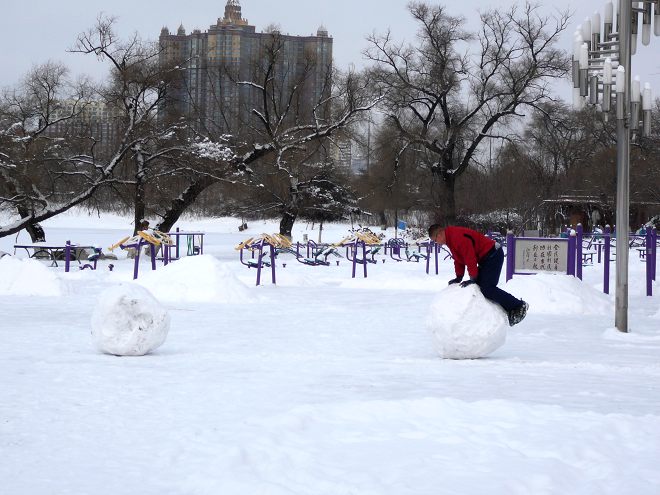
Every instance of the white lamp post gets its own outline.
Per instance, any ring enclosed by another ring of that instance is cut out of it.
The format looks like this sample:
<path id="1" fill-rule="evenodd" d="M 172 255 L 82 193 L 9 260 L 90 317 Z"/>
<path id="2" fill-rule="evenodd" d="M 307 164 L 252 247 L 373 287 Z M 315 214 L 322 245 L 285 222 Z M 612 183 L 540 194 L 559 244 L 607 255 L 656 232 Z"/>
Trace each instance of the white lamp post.
<path id="1" fill-rule="evenodd" d="M 636 50 L 640 13 L 642 17 L 642 45 L 650 44 L 652 22 L 655 35 L 660 36 L 660 0 L 645 0 L 641 1 L 619 0 L 616 10 L 611 0 L 605 3 L 601 24 L 601 14 L 596 12 L 578 27 L 574 36 L 573 55 L 574 107 L 580 110 L 587 100 L 591 105 L 598 105 L 602 87 L 602 102 L 600 107 L 606 114 L 612 110 L 612 89 L 616 94 L 617 146 L 616 243 L 616 302 L 615 323 L 618 330 L 628 333 L 629 193 L 629 170 L 631 130 L 636 135 L 650 136 L 651 126 L 652 96 L 650 84 L 646 83 L 642 88 L 638 76 L 631 82 L 631 59 Z"/>

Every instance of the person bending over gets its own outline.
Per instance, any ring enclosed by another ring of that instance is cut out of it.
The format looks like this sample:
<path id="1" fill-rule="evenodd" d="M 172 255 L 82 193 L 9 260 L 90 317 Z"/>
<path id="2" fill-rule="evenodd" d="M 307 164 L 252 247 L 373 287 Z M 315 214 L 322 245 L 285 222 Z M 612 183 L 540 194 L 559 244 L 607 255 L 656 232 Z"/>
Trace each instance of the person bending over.
<path id="1" fill-rule="evenodd" d="M 472 284 L 478 284 L 484 297 L 500 305 L 507 314 L 510 326 L 519 323 L 525 318 L 529 304 L 522 300 L 497 287 L 504 259 L 504 255 L 500 244 L 476 231 L 464 227 L 454 226 L 444 227 L 438 224 L 432 224 L 428 230 L 429 238 L 438 244 L 447 246 L 454 260 L 456 278 L 450 280 L 448 284 L 460 283 L 462 288 Z M 462 282 L 467 267 L 469 279 Z"/>

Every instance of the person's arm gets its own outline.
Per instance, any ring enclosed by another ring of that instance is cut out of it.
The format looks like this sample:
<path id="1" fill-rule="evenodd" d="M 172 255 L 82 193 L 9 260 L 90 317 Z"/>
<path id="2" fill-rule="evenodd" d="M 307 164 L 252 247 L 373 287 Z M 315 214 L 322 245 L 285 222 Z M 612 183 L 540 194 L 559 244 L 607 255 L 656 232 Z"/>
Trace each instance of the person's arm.
<path id="1" fill-rule="evenodd" d="M 462 262 L 458 261 L 457 257 L 455 255 L 454 259 L 455 271 L 456 276 L 456 280 L 459 281 L 463 279 L 465 271 L 465 266 Z"/>
<path id="2" fill-rule="evenodd" d="M 460 240 L 460 246 L 470 279 L 476 280 L 478 276 L 478 272 L 477 257 L 475 246 L 473 239 L 464 235 Z"/>

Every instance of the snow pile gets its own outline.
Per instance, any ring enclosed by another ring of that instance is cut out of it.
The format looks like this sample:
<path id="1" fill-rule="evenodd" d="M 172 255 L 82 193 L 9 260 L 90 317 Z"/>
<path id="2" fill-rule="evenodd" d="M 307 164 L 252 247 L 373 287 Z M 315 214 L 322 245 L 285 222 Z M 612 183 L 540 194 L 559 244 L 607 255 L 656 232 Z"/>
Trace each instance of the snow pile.
<path id="1" fill-rule="evenodd" d="M 159 266 L 155 271 L 143 271 L 137 282 L 151 291 L 159 300 L 166 301 L 237 303 L 249 303 L 254 301 L 254 297 L 245 284 L 238 280 L 231 270 L 211 255 L 200 255 L 198 256 L 189 256 L 173 262 L 163 267 Z"/>
<path id="2" fill-rule="evenodd" d="M 102 293 L 92 315 L 92 336 L 94 343 L 99 350 L 106 353 L 123 356 L 135 356 L 147 354 L 160 346 L 166 339 L 170 325 L 170 317 L 166 310 L 146 289 L 135 284 L 123 284 L 111 288 Z"/>
<path id="3" fill-rule="evenodd" d="M 457 283 L 442 290 L 433 303 L 427 321 L 427 325 L 432 334 L 436 349 L 442 358 L 457 359 L 471 359 L 483 357 L 493 352 L 504 344 L 506 337 L 506 329 L 508 325 L 508 318 L 500 306 L 485 299 L 478 287 L 474 285 L 462 289 Z"/>
<path id="4" fill-rule="evenodd" d="M 612 310 L 613 306 L 609 296 L 577 278 L 563 274 L 539 274 L 526 276 L 516 276 L 502 288 L 529 303 L 535 314 L 539 313 L 552 314 L 596 315 L 609 314 Z"/>
<path id="5" fill-rule="evenodd" d="M 5 256 L 0 259 L 0 295 L 35 296 L 60 296 L 63 294 L 62 285 L 55 271 L 39 261 L 31 259 L 27 259 L 23 260 L 12 256 Z"/>

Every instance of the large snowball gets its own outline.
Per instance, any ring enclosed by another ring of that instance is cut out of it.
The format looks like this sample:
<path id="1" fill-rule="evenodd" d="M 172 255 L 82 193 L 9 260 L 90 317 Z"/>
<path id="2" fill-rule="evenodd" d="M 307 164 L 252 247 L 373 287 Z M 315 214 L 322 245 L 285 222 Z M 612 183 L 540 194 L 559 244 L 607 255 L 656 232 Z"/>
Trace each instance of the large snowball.
<path id="1" fill-rule="evenodd" d="M 476 285 L 462 288 L 456 284 L 443 289 L 432 304 L 427 324 L 432 334 L 436 349 L 442 358 L 455 359 L 470 359 L 483 357 L 491 353 L 504 344 L 508 325 L 508 319 L 506 314 L 500 306 L 485 299 Z"/>
<path id="2" fill-rule="evenodd" d="M 111 288 L 102 293 L 92 315 L 92 335 L 94 343 L 99 350 L 106 353 L 123 356 L 135 356 L 147 354 L 157 348 L 165 341 L 170 325 L 170 317 L 166 310 L 151 294 L 148 290 L 138 285 L 132 283 L 119 285 Z"/>

